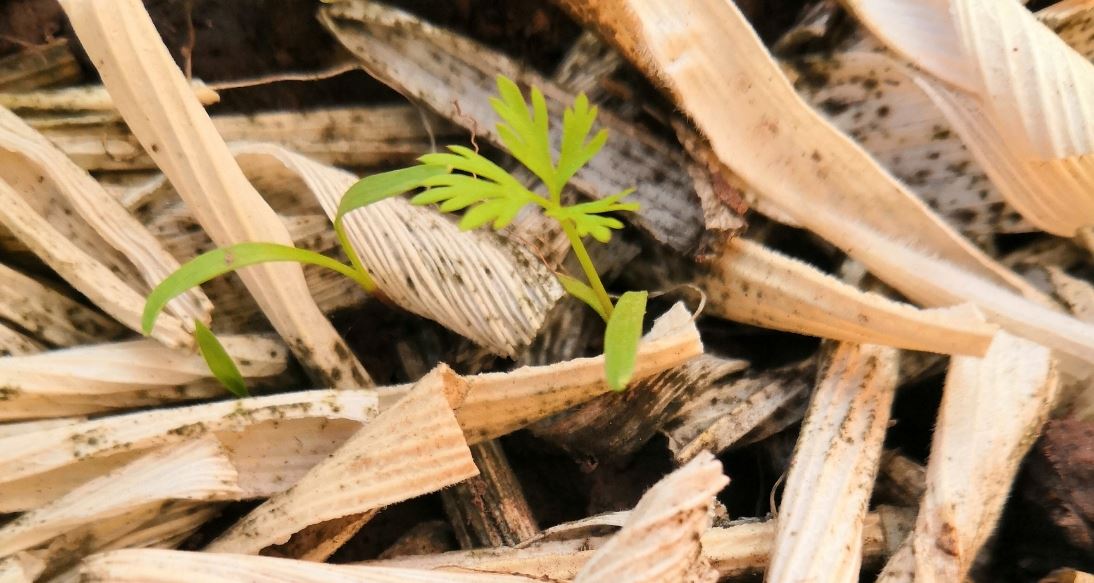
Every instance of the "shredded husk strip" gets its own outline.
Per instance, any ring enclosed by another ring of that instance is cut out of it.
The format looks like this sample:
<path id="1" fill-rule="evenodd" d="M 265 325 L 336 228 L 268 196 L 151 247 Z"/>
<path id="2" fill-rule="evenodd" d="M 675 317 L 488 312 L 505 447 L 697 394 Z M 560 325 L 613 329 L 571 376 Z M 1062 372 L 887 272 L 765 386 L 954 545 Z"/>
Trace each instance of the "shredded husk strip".
<path id="1" fill-rule="evenodd" d="M 43 345 L 35 340 L 26 336 L 20 332 L 11 328 L 0 322 L 0 357 L 13 355 L 18 356 L 38 353 L 45 349 Z"/>
<path id="2" fill-rule="evenodd" d="M 209 500 L 237 497 L 236 472 L 217 441 L 212 438 L 203 438 L 161 448 L 136 460 L 120 469 L 85 484 L 41 508 L 24 514 L 0 528 L 0 556 L 27 549 L 74 528 L 110 517 L 121 515 L 144 506 L 172 499 Z"/>
<path id="3" fill-rule="evenodd" d="M 117 337 L 123 329 L 117 323 L 33 278 L 0 263 L 0 319 L 13 323 L 30 332 L 38 340 L 55 347 L 66 347 L 97 342 Z"/>
<path id="4" fill-rule="evenodd" d="M 714 497 L 730 480 L 723 475 L 721 464 L 711 454 L 704 454 L 665 477 L 646 493 L 630 513 L 621 530 L 596 551 L 574 579 L 575 583 L 618 582 L 629 583 L 671 581 L 716 581 L 718 576 L 702 557 L 699 535 L 709 528 Z"/>
<path id="5" fill-rule="evenodd" d="M 426 117 L 409 105 L 386 105 L 382 106 L 329 108 L 295 112 L 266 112 L 244 115 L 213 115 L 211 119 L 219 134 L 228 142 L 264 142 L 273 143 L 323 163 L 347 167 L 373 167 L 396 163 L 404 163 L 431 149 L 430 130 L 439 139 L 455 141 L 454 126 L 432 115 Z M 154 163 L 127 128 L 111 123 L 83 123 L 78 119 L 63 123 L 53 118 L 29 118 L 27 122 L 36 127 L 75 162 L 89 171 L 155 169 Z"/>
<path id="6" fill-rule="evenodd" d="M 0 401 L 0 420 L 27 417 L 35 401 L 40 400 L 44 405 L 37 416 L 58 416 L 47 405 L 85 402 L 90 406 L 99 405 L 101 410 L 222 395 L 223 391 L 212 386 L 213 376 L 203 358 L 197 354 L 170 349 L 152 340 L 137 340 L 118 343 L 91 345 L 30 355 L 0 358 L 0 386 L 5 387 L 5 398 Z M 240 372 L 246 379 L 263 379 L 284 373 L 288 366 L 288 351 L 278 340 L 261 336 L 223 336 L 222 343 L 238 364 Z"/>
<path id="7" fill-rule="evenodd" d="M 367 71 L 411 98 L 417 99 L 453 122 L 494 143 L 501 143 L 493 127 L 497 119 L 488 102 L 495 92 L 495 76 L 502 74 L 526 86 L 536 86 L 544 92 L 549 110 L 556 116 L 574 99 L 570 92 L 506 56 L 473 40 L 433 26 L 409 14 L 374 2 L 352 1 L 325 5 L 320 11 L 320 20 L 344 46 L 357 56 Z M 632 187 L 637 191 L 627 198 L 640 203 L 642 208 L 630 217 L 638 226 L 678 252 L 688 254 L 696 252 L 702 234 L 703 212 L 686 168 L 686 157 L 669 143 L 634 124 L 601 110 L 597 123 L 612 135 L 603 149 L 573 178 L 573 187 L 594 198 L 602 198 Z M 554 140 L 561 139 L 560 127 L 555 127 Z"/>
<path id="8" fill-rule="evenodd" d="M 85 560 L 81 568 L 82 581 L 109 581 L 119 583 L 189 583 L 196 579 L 206 583 L 269 583 L 277 581 L 304 583 L 528 583 L 539 580 L 515 575 L 476 573 L 431 572 L 423 570 L 367 566 L 337 565 L 271 557 L 259 557 L 163 550 L 142 550 L 126 549 L 95 555 Z"/>
<path id="9" fill-rule="evenodd" d="M 851 342 L 871 343 L 932 352 L 980 355 L 986 350 L 997 327 L 986 323 L 972 311 L 926 311 L 890 300 L 880 295 L 860 291 L 802 262 L 777 253 L 751 241 L 736 239 L 728 244 L 724 252 L 712 265 L 710 273 L 701 277 L 699 285 L 707 292 L 711 312 L 724 318 L 781 330 Z"/>
<path id="10" fill-rule="evenodd" d="M 112 112 L 117 110 L 112 97 L 105 86 L 92 85 L 80 87 L 69 87 L 31 92 L 7 93 L 0 93 L 0 106 L 14 110 L 22 110 L 24 114 L 36 111 L 103 111 Z M 192 80 L 189 85 L 194 97 L 203 105 L 212 105 L 219 102 L 219 95 L 200 80 Z"/>
<path id="11" fill-rule="evenodd" d="M 105 3 L 92 0 L 66 0 L 61 3 L 82 44 L 91 57 L 126 122 L 176 188 L 212 239 L 222 246 L 251 240 L 292 245 L 285 226 L 244 176 L 168 52 L 139 0 L 123 0 Z M 309 293 L 299 264 L 285 262 L 251 266 L 239 274 L 276 329 L 319 384 L 341 388 L 371 386 L 372 380 L 316 306 Z"/>
<path id="12" fill-rule="evenodd" d="M 778 526 L 772 558 L 765 580 L 773 583 L 822 579 L 836 583 L 858 582 L 862 556 L 861 550 L 863 523 L 876 475 L 898 376 L 898 351 L 888 347 L 840 343 L 826 361 L 799 436 L 788 474 L 777 521 Z"/>
<path id="13" fill-rule="evenodd" d="M 692 396 L 662 430 L 668 438 L 668 445 L 679 463 L 688 461 L 704 450 L 717 454 L 735 445 L 791 403 L 805 402 L 813 385 L 816 368 L 811 360 L 804 363 L 720 383 Z"/>
<path id="14" fill-rule="evenodd" d="M 377 412 L 376 393 L 370 390 L 314 390 L 172 408 L 105 417 L 70 425 L 0 438 L 0 484 L 38 474 L 91 457 L 98 457 L 171 443 L 175 443 L 210 432 L 241 431 L 247 427 L 266 420 L 312 417 L 366 421 Z"/>
<path id="15" fill-rule="evenodd" d="M 478 473 L 452 408 L 466 397 L 467 383 L 443 365 L 416 383 L 407 395 L 359 431 L 327 459 L 315 466 L 288 491 L 273 496 L 234 525 L 205 549 L 212 552 L 256 554 L 267 546 L 285 543 L 294 533 L 321 522 L 366 512 L 456 483 Z"/>
<path id="16" fill-rule="evenodd" d="M 914 533 L 886 567 L 878 581 L 886 583 L 921 581 L 963 581 L 978 552 L 993 531 L 1022 458 L 1038 434 L 1051 409 L 1058 383 L 1055 365 L 1048 349 L 1005 333 L 999 333 L 984 358 L 954 357 L 951 361 L 926 473 L 926 492 L 921 503 Z"/>

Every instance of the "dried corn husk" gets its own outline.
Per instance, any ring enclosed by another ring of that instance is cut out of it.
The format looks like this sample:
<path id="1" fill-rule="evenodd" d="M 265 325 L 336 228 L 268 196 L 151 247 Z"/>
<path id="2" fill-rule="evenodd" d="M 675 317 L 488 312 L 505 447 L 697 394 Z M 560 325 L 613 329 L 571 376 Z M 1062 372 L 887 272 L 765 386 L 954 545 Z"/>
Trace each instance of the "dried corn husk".
<path id="1" fill-rule="evenodd" d="M 872 345 L 840 343 L 825 364 L 802 428 L 789 471 L 777 522 L 778 526 L 771 563 L 766 573 L 765 581 L 781 582 L 825 579 L 834 583 L 858 581 L 862 557 L 863 523 L 875 479 L 897 381 L 898 353 L 894 349 Z"/>
<path id="2" fill-rule="evenodd" d="M 606 536 L 588 536 L 588 529 L 574 528 L 575 537 L 562 540 L 550 539 L 515 548 L 480 549 L 421 556 L 409 556 L 367 563 L 386 566 L 442 570 L 446 572 L 464 572 L 469 571 L 518 574 L 555 580 L 572 580 L 591 556 L 612 537 Z M 768 563 L 775 536 L 776 526 L 774 521 L 749 520 L 721 528 L 711 528 L 702 533 L 700 539 L 703 557 L 713 565 L 723 579 L 760 573 Z M 864 523 L 862 553 L 869 559 L 887 556 L 897 549 L 910 529 L 914 516 L 909 516 L 907 510 L 881 506 L 878 511 L 867 514 Z M 610 519 L 613 524 L 627 517 L 624 513 Z"/>
<path id="3" fill-rule="evenodd" d="M 775 423 L 778 430 L 800 419 L 800 414 L 790 414 L 780 420 L 779 413 L 785 410 L 803 413 L 815 376 L 815 362 L 811 359 L 801 363 L 713 385 L 689 398 L 662 431 L 668 436 L 668 445 L 678 462 L 686 462 L 704 450 L 717 454 L 729 448 L 749 441 L 748 437 L 768 423 Z"/>
<path id="4" fill-rule="evenodd" d="M 214 115 L 211 119 L 218 133 L 228 142 L 260 142 L 273 143 L 326 164 L 353 167 L 370 167 L 406 162 L 431 149 L 430 131 L 438 139 L 453 141 L 457 139 L 454 126 L 432 115 L 428 116 L 407 105 L 328 108 L 297 112 L 268 112 L 249 115 Z M 78 118 L 64 123 L 53 118 L 27 119 L 75 162 L 87 170 L 135 170 L 156 168 L 154 163 L 127 127 L 114 121 L 102 123 L 88 123 Z"/>
<path id="5" fill-rule="evenodd" d="M 46 349 L 42 344 L 16 330 L 15 330 L 0 322 L 0 357 L 15 355 L 15 356 L 33 354 Z M 0 393 L 7 395 L 6 391 Z"/>
<path id="6" fill-rule="evenodd" d="M 495 143 L 500 143 L 493 126 L 496 119 L 487 99 L 495 93 L 495 77 L 501 73 L 523 84 L 537 86 L 544 92 L 551 115 L 560 115 L 564 105 L 574 98 L 568 91 L 499 53 L 472 40 L 432 26 L 408 14 L 373 2 L 352 1 L 326 5 L 320 11 L 320 19 L 338 40 L 359 58 L 365 68 L 373 75 L 409 97 L 420 100 L 446 118 Z M 628 198 L 643 205 L 634 218 L 638 226 L 677 251 L 690 254 L 697 250 L 704 221 L 698 198 L 686 169 L 685 156 L 666 142 L 639 127 L 602 111 L 597 120 L 613 135 L 601 152 L 573 180 L 574 187 L 597 199 L 633 187 L 638 190 Z M 555 140 L 562 134 L 556 127 Z"/>
<path id="7" fill-rule="evenodd" d="M 36 339 L 56 347 L 66 347 L 106 340 L 119 336 L 123 328 L 116 323 L 33 278 L 0 264 L 0 318 L 13 323 L 33 334 Z"/>
<path id="8" fill-rule="evenodd" d="M 913 238 L 919 247 L 987 279 L 1039 298 L 1037 291 L 966 242 L 863 151 L 817 114 L 797 95 L 735 4 L 716 0 L 690 0 L 682 4 L 634 0 L 599 0 L 573 8 L 582 18 L 592 21 L 629 56 L 668 85 L 683 109 L 692 116 L 721 160 L 763 198 L 794 221 L 842 247 L 851 247 L 852 240 L 841 229 L 813 220 L 817 208 L 845 217 L 853 217 L 882 233 Z"/>
<path id="9" fill-rule="evenodd" d="M 93 179 L 39 134 L 10 112 L 0 108 L 0 206 L 0 223 L 74 287 L 123 324 L 138 331 L 143 297 L 153 285 L 178 268 L 178 264 L 141 224 L 130 215 Z M 173 301 L 161 327 L 152 334 L 170 345 L 185 345 L 190 341 L 184 329 L 192 319 L 207 321 L 211 305 L 200 290 L 192 290 Z"/>
<path id="10" fill-rule="evenodd" d="M 603 355 L 539 367 L 524 367 L 508 373 L 487 373 L 466 377 L 470 387 L 468 397 L 455 413 L 470 443 L 474 443 L 497 437 L 610 391 L 604 379 Z M 682 304 L 678 304 L 656 321 L 639 346 L 632 382 L 637 382 L 682 364 L 702 353 L 702 343 L 690 315 Z M 381 393 L 381 408 L 397 393 Z"/>
<path id="11" fill-rule="evenodd" d="M 236 472 L 215 438 L 207 437 L 161 448 L 136 460 L 116 471 L 87 483 L 48 505 L 20 516 L 0 529 L 0 557 L 27 549 L 80 526 L 117 516 L 170 499 L 211 500 L 237 497 Z"/>
<path id="12" fill-rule="evenodd" d="M 13 110 L 18 110 L 25 114 L 37 111 L 96 111 L 115 112 L 117 109 L 113 99 L 106 87 L 98 85 L 79 87 L 69 87 L 31 92 L 0 93 L 0 106 Z M 219 102 L 219 95 L 200 80 L 192 80 L 189 84 L 194 97 L 203 105 L 211 105 Z"/>
<path id="13" fill-rule="evenodd" d="M 0 59 L 0 90 L 7 92 L 25 92 L 54 85 L 64 84 L 78 80 L 81 74 L 80 68 L 67 39 L 57 39 L 46 44 L 30 48 Z"/>
<path id="14" fill-rule="evenodd" d="M 550 272 L 527 250 L 506 242 L 493 233 L 482 231 L 464 233 L 452 221 L 431 209 L 416 207 L 405 200 L 397 198 L 382 201 L 355 212 L 345 219 L 347 235 L 384 295 L 407 310 L 433 319 L 497 354 L 512 356 L 535 337 L 549 309 L 564 292 Z M 352 174 L 320 164 L 276 146 L 265 144 L 235 145 L 238 163 L 261 190 L 263 184 L 294 185 L 297 193 L 310 193 L 332 220 L 344 191 L 357 180 Z"/>
<path id="15" fill-rule="evenodd" d="M 575 579 L 576 583 L 619 581 L 630 583 L 669 581 L 715 582 L 719 577 L 702 557 L 699 535 L 709 528 L 714 497 L 729 481 L 722 473 L 721 465 L 711 454 L 703 454 L 664 478 L 648 491 L 630 513 L 622 529 L 601 547 L 582 568 Z"/>
<path id="16" fill-rule="evenodd" d="M 570 451 L 594 456 L 598 459 L 625 458 L 643 446 L 679 408 L 681 401 L 709 387 L 715 382 L 748 366 L 746 361 L 703 355 L 686 363 L 629 385 L 625 392 L 611 392 L 538 423 L 532 429 L 533 433 L 561 446 Z"/>
<path id="17" fill-rule="evenodd" d="M 289 490 L 272 497 L 234 525 L 206 548 L 213 552 L 254 554 L 271 545 L 286 543 L 293 534 L 311 525 L 347 516 L 373 511 L 392 503 L 437 490 L 472 476 L 478 473 L 452 408 L 463 402 L 468 384 L 443 365 L 416 383 L 405 397 L 359 431 L 328 458 L 314 467 Z"/>
<path id="18" fill-rule="evenodd" d="M 38 556 L 40 552 L 34 551 L 19 552 L 0 560 L 0 583 L 33 583 L 46 567 L 45 562 Z"/>
<path id="19" fill-rule="evenodd" d="M 279 581 L 301 583 L 349 583 L 356 582 L 383 583 L 529 583 L 537 580 L 515 575 L 475 573 L 443 573 L 412 569 L 327 564 L 271 557 L 259 557 L 161 550 L 138 550 L 128 549 L 92 556 L 82 564 L 81 573 L 85 580 L 142 583 L 187 583 L 196 579 L 209 583 L 254 583 Z"/>
<path id="20" fill-rule="evenodd" d="M 710 299 L 709 306 L 714 314 L 730 319 L 771 328 L 851 342 L 865 342 L 933 352 L 981 355 L 986 350 L 996 327 L 985 323 L 975 310 L 922 310 L 890 300 L 880 295 L 860 291 L 804 263 L 782 255 L 753 242 L 738 239 L 729 243 L 721 256 L 712 265 L 711 272 L 698 280 Z"/>
<path id="21" fill-rule="evenodd" d="M 889 54 L 857 45 L 847 50 L 828 55 L 811 55 L 787 64 L 797 76 L 794 88 L 833 123 L 857 142 L 955 228 L 969 236 L 1033 231 L 1037 229 L 1005 202 L 1000 191 L 989 179 L 949 122 L 917 84 L 907 70 Z"/>
<path id="22" fill-rule="evenodd" d="M 245 241 L 260 241 L 292 245 L 287 230 L 242 173 L 169 54 L 140 1 L 132 0 L 104 3 L 91 0 L 67 0 L 61 4 L 128 125 L 173 184 L 214 241 L 223 246 Z M 273 325 L 320 385 L 346 388 L 372 385 L 370 377 L 310 298 L 299 264 L 285 262 L 252 266 L 239 273 Z"/>
<path id="23" fill-rule="evenodd" d="M 862 22 L 888 45 L 925 72 L 914 74 L 915 81 L 950 121 L 1004 197 L 1038 228 L 1069 237 L 1082 227 L 1094 225 L 1094 206 L 1086 190 L 1094 173 L 1094 99 L 1094 66 L 1016 2 L 988 3 L 978 0 L 924 3 L 895 0 L 855 0 L 847 3 Z M 918 13 L 915 22 L 898 18 L 907 9 Z"/>
<path id="24" fill-rule="evenodd" d="M 921 503 L 914 533 L 887 565 L 879 580 L 887 583 L 919 581 L 962 581 L 967 574 L 977 553 L 993 530 L 1021 460 L 1049 414 L 1057 387 L 1057 374 L 1048 349 L 1001 332 L 984 358 L 954 357 L 951 362 L 927 469 L 926 492 Z"/>
<path id="25" fill-rule="evenodd" d="M 0 420 L 34 417 L 54 417 L 63 414 L 64 405 L 78 405 L 80 410 L 86 413 L 222 395 L 224 391 L 216 387 L 208 365 L 200 355 L 172 350 L 152 340 L 137 340 L 119 343 L 94 345 L 23 356 L 0 357 L 0 386 L 5 387 L 4 397 L 0 402 Z M 226 336 L 221 338 L 222 344 L 238 364 L 240 372 L 246 379 L 265 379 L 284 373 L 288 365 L 288 351 L 278 340 L 260 336 Z"/>
<path id="26" fill-rule="evenodd" d="M 301 418 L 273 419 L 251 425 L 239 431 L 226 430 L 214 432 L 237 471 L 241 498 L 264 498 L 283 491 L 297 482 L 312 466 L 325 459 L 361 427 L 360 421 L 350 419 L 307 417 Z M 83 459 L 47 472 L 0 484 L 0 512 L 22 511 L 39 507 L 63 495 L 84 483 L 115 470 L 143 454 L 140 450 Z"/>
<path id="27" fill-rule="evenodd" d="M 376 413 L 376 394 L 370 390 L 312 390 L 169 409 L 160 409 L 143 412 L 105 417 L 69 425 L 0 438 L 0 484 L 45 472 L 85 459 L 140 450 L 155 446 L 178 442 L 208 433 L 224 431 L 241 431 L 247 427 L 267 420 L 312 417 L 366 421 Z"/>

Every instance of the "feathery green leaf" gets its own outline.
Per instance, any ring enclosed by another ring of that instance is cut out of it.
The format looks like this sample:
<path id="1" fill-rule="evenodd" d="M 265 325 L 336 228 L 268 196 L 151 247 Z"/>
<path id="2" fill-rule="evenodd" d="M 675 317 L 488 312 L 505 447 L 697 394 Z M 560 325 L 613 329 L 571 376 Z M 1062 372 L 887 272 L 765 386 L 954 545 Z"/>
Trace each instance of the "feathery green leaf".
<path id="1" fill-rule="evenodd" d="M 293 262 L 318 265 L 337 271 L 356 281 L 360 281 L 360 274 L 351 267 L 331 258 L 311 251 L 278 244 L 249 242 L 209 251 L 187 262 L 156 286 L 148 296 L 142 317 L 142 329 L 145 334 L 150 333 L 158 316 L 170 300 L 194 287 L 198 286 L 224 274 L 252 265 L 271 262 Z"/>

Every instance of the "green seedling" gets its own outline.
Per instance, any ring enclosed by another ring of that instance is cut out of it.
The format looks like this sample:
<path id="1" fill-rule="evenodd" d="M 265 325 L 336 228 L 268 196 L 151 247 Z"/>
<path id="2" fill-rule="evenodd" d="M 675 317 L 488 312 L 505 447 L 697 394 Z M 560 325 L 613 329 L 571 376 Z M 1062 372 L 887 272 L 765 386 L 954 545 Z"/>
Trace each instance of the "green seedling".
<path id="1" fill-rule="evenodd" d="M 541 193 L 527 188 L 505 170 L 472 149 L 449 145 L 448 152 L 427 154 L 419 158 L 417 166 L 368 176 L 354 184 L 342 198 L 333 224 L 339 241 L 349 261 L 349 265 L 315 252 L 271 243 L 243 243 L 205 253 L 185 264 L 157 286 L 148 297 L 142 319 L 144 334 L 150 333 L 159 314 L 171 299 L 216 277 L 255 264 L 287 261 L 318 265 L 350 277 L 369 293 L 380 291 L 347 238 L 342 220 L 351 212 L 381 200 L 424 189 L 410 199 L 415 205 L 437 205 L 441 213 L 464 211 L 458 225 L 467 231 L 490 224 L 495 229 L 505 228 L 526 205 L 535 205 L 556 221 L 568 239 L 586 281 L 562 273 L 557 276 L 565 291 L 594 309 L 606 323 L 604 342 L 606 381 L 613 390 L 624 390 L 633 374 L 647 299 L 647 292 L 626 292 L 614 304 L 603 284 L 583 242 L 587 235 L 602 243 L 609 242 L 613 230 L 623 228 L 623 223 L 608 213 L 638 210 L 639 204 L 623 200 L 633 188 L 590 202 L 567 205 L 562 202 L 562 192 L 574 175 L 600 151 L 608 137 L 603 129 L 590 136 L 598 112 L 582 93 L 563 113 L 562 136 L 557 159 L 550 145 L 550 122 L 543 93 L 533 87 L 530 105 L 516 84 L 506 77 L 497 78 L 499 95 L 490 101 L 500 120 L 496 127 L 504 148 L 543 183 Z M 195 322 L 197 343 L 213 374 L 235 395 L 247 395 L 242 376 L 216 337 L 200 322 Z"/>

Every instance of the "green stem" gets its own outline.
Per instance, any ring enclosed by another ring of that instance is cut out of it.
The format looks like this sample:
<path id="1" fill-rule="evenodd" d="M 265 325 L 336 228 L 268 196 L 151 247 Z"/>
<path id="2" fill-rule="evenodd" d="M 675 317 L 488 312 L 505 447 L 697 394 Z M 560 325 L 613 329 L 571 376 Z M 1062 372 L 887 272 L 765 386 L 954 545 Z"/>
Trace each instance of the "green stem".
<path id="1" fill-rule="evenodd" d="M 605 322 L 610 319 L 613 309 L 613 304 L 601 281 L 581 238 L 572 224 L 568 221 L 559 221 L 570 243 L 590 285 L 596 294 L 597 298 L 603 309 Z"/>
<path id="2" fill-rule="evenodd" d="M 334 227 L 340 244 L 349 259 L 354 271 L 350 277 L 362 286 L 367 293 L 374 294 L 378 287 L 368 271 L 361 262 L 355 250 L 348 239 L 341 220 L 336 220 Z"/>

